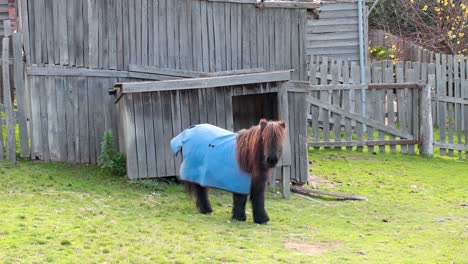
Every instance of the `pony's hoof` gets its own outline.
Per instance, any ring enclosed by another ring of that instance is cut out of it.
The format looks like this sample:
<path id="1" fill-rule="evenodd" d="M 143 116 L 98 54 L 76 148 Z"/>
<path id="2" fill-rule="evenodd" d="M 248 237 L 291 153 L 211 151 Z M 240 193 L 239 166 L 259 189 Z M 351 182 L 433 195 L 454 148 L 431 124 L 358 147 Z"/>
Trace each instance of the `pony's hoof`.
<path id="1" fill-rule="evenodd" d="M 212 209 L 199 209 L 199 213 L 204 214 L 208 214 L 209 216 L 212 212 Z"/>
<path id="2" fill-rule="evenodd" d="M 245 222 L 246 220 L 246 216 L 241 217 L 235 216 L 233 216 L 232 219 L 236 221 Z"/>
<path id="3" fill-rule="evenodd" d="M 268 218 L 270 217 L 266 217 L 264 218 L 254 219 L 254 221 L 255 223 L 264 225 L 268 223 L 270 219 Z"/>

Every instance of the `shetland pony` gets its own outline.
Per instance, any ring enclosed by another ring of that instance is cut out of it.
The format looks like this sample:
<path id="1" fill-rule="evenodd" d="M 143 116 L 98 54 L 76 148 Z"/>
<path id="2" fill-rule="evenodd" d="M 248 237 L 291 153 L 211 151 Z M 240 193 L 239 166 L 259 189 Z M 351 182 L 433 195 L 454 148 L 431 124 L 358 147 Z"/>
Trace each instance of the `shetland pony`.
<path id="1" fill-rule="evenodd" d="M 266 224 L 269 220 L 265 207 L 265 191 L 271 171 L 282 157 L 282 149 L 283 141 L 286 135 L 286 125 L 284 121 L 268 121 L 261 119 L 258 125 L 239 131 L 238 134 L 226 131 L 221 137 L 220 141 L 210 141 L 210 132 L 200 135 L 195 135 L 196 139 L 203 141 L 201 145 L 197 145 L 191 153 L 185 154 L 183 143 L 189 141 L 182 135 L 186 130 L 171 141 L 171 146 L 175 154 L 182 150 L 183 154 L 183 162 L 181 168 L 181 179 L 185 181 L 188 193 L 196 197 L 196 206 L 201 214 L 211 214 L 212 208 L 208 196 L 208 188 L 212 187 L 226 190 L 233 193 L 233 202 L 232 219 L 239 221 L 246 221 L 245 208 L 249 194 L 252 205 L 254 223 Z M 227 150 L 226 155 L 222 157 L 218 154 L 209 157 L 211 149 L 222 148 L 224 143 L 228 140 L 231 135 L 233 139 L 232 153 Z M 197 166 L 207 160 L 215 159 L 215 164 L 207 165 L 201 169 L 190 170 L 190 166 Z M 216 178 L 215 180 L 205 180 L 209 176 L 203 175 L 203 180 L 195 180 L 199 175 L 193 174 L 203 174 L 208 171 L 213 171 L 213 173 L 206 173 Z M 216 185 L 218 181 L 227 181 L 228 187 Z M 244 185 L 234 187 L 230 186 L 247 181 L 247 190 Z M 208 154 L 201 152 L 206 146 Z M 232 163 L 236 168 L 227 168 Z M 234 171 L 240 169 L 239 174 Z"/>

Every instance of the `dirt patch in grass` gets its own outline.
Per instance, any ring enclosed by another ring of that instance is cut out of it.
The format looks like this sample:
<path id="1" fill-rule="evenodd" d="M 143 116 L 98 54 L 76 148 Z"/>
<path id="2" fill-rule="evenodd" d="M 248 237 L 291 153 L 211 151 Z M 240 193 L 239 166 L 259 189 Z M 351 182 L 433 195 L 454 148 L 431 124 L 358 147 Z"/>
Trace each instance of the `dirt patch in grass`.
<path id="1" fill-rule="evenodd" d="M 285 247 L 292 249 L 298 250 L 303 252 L 307 254 L 319 254 L 328 252 L 342 245 L 342 242 L 336 241 L 329 242 L 309 243 L 303 243 L 291 241 L 289 241 L 285 243 Z"/>
<path id="2" fill-rule="evenodd" d="M 335 188 L 337 184 L 341 184 L 341 182 L 333 182 L 326 179 L 325 178 L 318 175 L 311 174 L 310 176 L 309 174 L 308 184 L 314 188 L 316 188 L 320 186 L 323 187 L 325 187 L 333 189 Z"/>

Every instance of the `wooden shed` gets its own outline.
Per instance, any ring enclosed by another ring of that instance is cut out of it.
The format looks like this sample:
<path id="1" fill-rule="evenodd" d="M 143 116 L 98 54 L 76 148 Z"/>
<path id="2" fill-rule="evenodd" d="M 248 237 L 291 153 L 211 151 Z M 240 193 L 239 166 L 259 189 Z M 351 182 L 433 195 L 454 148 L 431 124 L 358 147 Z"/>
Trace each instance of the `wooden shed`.
<path id="1" fill-rule="evenodd" d="M 277 119 L 285 120 L 289 125 L 288 83 L 290 76 L 290 71 L 274 71 L 222 76 L 151 82 L 137 82 L 116 84 L 116 102 L 119 115 L 120 147 L 127 155 L 127 174 L 132 179 L 143 179 L 178 175 L 181 161 L 180 154 L 177 158 L 172 154 L 169 144 L 170 140 L 182 131 L 194 124 L 209 123 L 231 131 L 250 127 L 257 124 L 260 118 Z M 286 179 L 288 185 L 291 174 L 291 153 L 289 136 L 284 144 L 284 152 L 283 159 L 278 166 L 274 177 Z M 298 133 L 298 131 L 289 129 L 287 133 Z M 297 134 L 290 134 L 290 138 L 298 138 Z"/>

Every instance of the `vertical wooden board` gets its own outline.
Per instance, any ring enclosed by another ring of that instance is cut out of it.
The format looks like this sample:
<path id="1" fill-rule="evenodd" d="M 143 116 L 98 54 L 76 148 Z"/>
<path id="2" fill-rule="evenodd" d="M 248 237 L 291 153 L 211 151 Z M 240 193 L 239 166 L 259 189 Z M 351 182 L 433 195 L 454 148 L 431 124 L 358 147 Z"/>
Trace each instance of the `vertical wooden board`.
<path id="1" fill-rule="evenodd" d="M 276 48 L 277 42 L 276 44 L 275 39 L 275 10 L 273 9 L 267 9 L 268 15 L 268 23 L 269 27 L 268 29 L 269 35 L 268 33 L 269 45 L 269 65 L 267 70 L 271 71 L 272 70 L 276 69 L 275 65 L 276 63 L 276 52 L 277 46 Z"/>
<path id="2" fill-rule="evenodd" d="M 216 102 L 216 117 L 217 121 L 216 125 L 222 128 L 227 129 L 226 126 L 226 119 L 224 93 L 224 88 L 222 87 L 218 87 L 213 90 L 215 90 Z"/>
<path id="3" fill-rule="evenodd" d="M 343 107 L 346 112 L 354 113 L 354 106 L 352 110 L 351 105 L 355 106 L 354 105 L 354 90 L 343 90 L 342 100 L 343 104 Z M 353 141 L 352 140 L 352 137 L 353 131 L 351 119 L 347 118 L 344 117 L 345 133 L 345 140 L 349 142 Z M 349 84 L 349 64 L 346 60 L 342 66 L 343 84 Z M 349 147 L 346 147 L 347 150 L 352 150 L 352 147 L 347 146 Z"/>
<path id="4" fill-rule="evenodd" d="M 180 107 L 181 125 L 181 129 L 183 130 L 189 128 L 191 123 L 190 122 L 190 95 L 191 95 L 189 90 L 185 90 L 180 92 Z M 204 121 L 200 120 L 200 123 L 206 123 L 206 110 L 204 113 L 201 109 L 202 107 L 200 103 L 200 110 L 196 110 L 200 112 L 200 118 L 201 120 L 203 115 L 204 117 Z M 204 89 L 199 89 L 198 91 L 199 93 Z M 203 97 L 199 95 L 200 100 Z"/>
<path id="5" fill-rule="evenodd" d="M 230 28 L 228 31 L 230 35 L 229 37 L 228 37 L 231 43 L 230 45 L 231 49 L 230 52 L 228 49 L 228 51 L 231 55 L 231 69 L 237 69 L 238 67 L 238 61 L 239 57 L 238 48 L 237 42 L 238 43 L 237 35 L 238 27 L 238 20 L 241 18 L 237 16 L 237 4 L 230 4 L 230 15 L 229 13 L 230 19 Z"/>
<path id="6" fill-rule="evenodd" d="M 134 105 L 135 127 L 136 132 L 136 142 L 137 156 L 138 170 L 139 178 L 144 179 L 148 177 L 147 158 L 147 153 L 145 135 L 145 127 L 143 107 L 142 93 L 133 93 Z"/>
<path id="7" fill-rule="evenodd" d="M 43 160 L 47 162 L 50 161 L 49 136 L 50 130 L 48 120 L 48 111 L 47 113 L 48 108 L 47 104 L 48 102 L 47 91 L 46 87 L 52 86 L 51 82 L 53 77 L 42 77 L 39 88 L 40 107 L 40 111 L 41 115 L 40 116 L 41 120 L 42 128 L 41 132 L 43 148 Z"/>
<path id="8" fill-rule="evenodd" d="M 307 183 L 309 174 L 309 162 L 308 147 L 307 142 L 308 144 L 307 118 L 307 113 L 308 105 L 305 99 L 306 94 L 300 93 L 299 95 L 298 93 L 300 106 L 300 111 L 298 111 L 299 117 L 298 121 L 299 123 L 298 130 L 299 128 L 299 154 L 300 152 L 299 159 L 300 157 L 299 164 L 300 164 L 299 171 L 299 177 L 301 183 Z"/>
<path id="9" fill-rule="evenodd" d="M 198 97 L 198 104 L 199 110 L 198 108 L 200 124 L 201 123 L 207 123 L 208 121 L 208 116 L 207 105 L 208 100 L 206 94 L 206 90 L 204 89 L 197 89 Z M 182 103 L 189 103 L 190 98 L 188 98 Z M 186 96 L 190 96 L 191 93 L 188 92 Z M 190 116 L 188 115 L 186 116 L 189 116 L 189 120 L 190 120 Z"/>
<path id="10" fill-rule="evenodd" d="M 191 25 L 192 21 L 188 19 L 188 15 L 180 16 L 179 22 L 179 26 L 178 24 L 180 37 L 178 39 L 177 48 L 178 46 L 180 57 L 180 69 L 191 69 L 193 65 L 187 66 L 188 60 L 185 58 L 189 56 L 192 57 L 193 50 L 196 48 L 188 45 L 188 33 L 187 33 L 189 25 Z M 177 7 L 179 11 L 183 14 L 187 14 L 188 9 L 187 3 L 192 1 L 187 1 L 181 0 L 183 1 L 179 1 L 179 6 Z"/>
<path id="11" fill-rule="evenodd" d="M 193 21 L 192 16 L 193 16 L 192 9 L 193 11 L 192 5 L 197 6 L 197 5 L 196 1 L 192 1 L 180 0 L 181 2 L 187 6 L 187 17 L 186 24 L 184 25 L 187 29 L 187 46 L 186 50 L 188 50 L 188 54 L 180 54 L 181 58 L 186 65 L 187 65 L 187 69 L 191 70 L 195 70 L 194 65 L 195 64 L 193 56 L 195 54 L 190 54 L 190 50 L 192 50 L 194 45 L 194 36 L 195 38 L 193 31 L 194 25 L 190 22 Z M 201 37 L 202 36 L 198 35 L 197 38 Z M 181 16 L 177 18 L 181 19 Z"/>
<path id="12" fill-rule="evenodd" d="M 175 171 L 174 157 L 170 148 L 169 143 L 173 136 L 172 124 L 173 124 L 172 120 L 171 97 L 170 92 L 162 92 L 160 94 L 162 110 L 163 124 L 164 151 L 165 155 L 164 158 L 166 166 L 166 176 L 175 176 L 176 170 Z"/>
<path id="13" fill-rule="evenodd" d="M 144 131 L 145 141 L 145 145 L 146 149 L 145 156 L 147 164 L 147 177 L 151 178 L 158 177 L 157 168 L 157 164 L 155 144 L 155 133 L 153 119 L 153 109 L 152 98 L 151 93 L 142 93 L 143 109 Z"/>
<path id="14" fill-rule="evenodd" d="M 336 113 L 332 113 L 333 121 L 333 133 L 335 137 L 335 142 L 340 142 L 341 140 L 341 127 L 342 119 L 340 115 Z M 340 90 L 334 90 L 331 95 L 332 104 L 339 108 L 341 108 L 340 103 L 341 99 L 341 95 Z M 332 84 L 338 85 L 338 68 L 342 66 L 337 64 L 332 64 L 331 72 L 332 80 Z M 341 150 L 341 146 L 338 146 L 334 148 L 337 150 Z"/>
<path id="15" fill-rule="evenodd" d="M 141 22 L 141 64 L 139 65 L 149 65 L 148 62 L 148 25 L 148 0 L 141 0 L 141 14 L 140 16 Z"/>
<path id="16" fill-rule="evenodd" d="M 116 0 L 115 3 L 115 17 L 119 17 L 115 23 L 115 38 L 116 42 L 115 46 L 116 52 L 116 66 L 117 70 L 123 70 L 124 68 L 124 49 L 123 30 L 124 24 L 123 24 L 125 19 L 123 17 L 123 3 L 121 3 L 125 0 Z M 154 24 L 149 22 L 152 26 Z M 151 17 L 151 22 L 152 22 L 152 18 Z"/>
<path id="17" fill-rule="evenodd" d="M 397 93 L 397 103 L 398 123 L 399 129 L 406 132 L 407 131 L 406 126 L 406 110 L 404 90 L 398 88 Z M 404 66 L 402 62 L 397 62 L 395 70 L 396 70 L 396 79 L 397 83 L 403 83 L 404 81 Z M 408 151 L 408 146 L 406 145 L 401 145 L 401 153 L 407 153 Z"/>
<path id="18" fill-rule="evenodd" d="M 84 47 L 83 45 L 85 41 L 84 37 L 84 33 L 83 29 L 86 24 L 83 23 L 83 1 L 81 0 L 74 0 L 75 20 L 76 18 L 75 25 L 75 29 L 74 33 L 75 35 L 74 39 L 74 43 L 71 44 L 76 51 L 75 54 L 75 65 L 78 67 L 83 67 L 84 65 Z"/>
<path id="19" fill-rule="evenodd" d="M 273 10 L 274 14 L 274 40 L 273 40 L 275 44 L 274 54 L 275 58 L 275 65 L 274 70 L 278 70 L 282 69 L 283 58 L 282 53 L 284 51 L 283 42 L 281 34 L 283 22 L 282 11 L 281 9 L 275 9 Z"/>
<path id="20" fill-rule="evenodd" d="M 174 10 L 174 2 L 173 0 L 169 0 L 166 2 L 167 18 L 167 45 L 168 63 L 167 67 L 170 68 L 174 68 L 176 67 L 175 60 L 175 27 L 175 18 L 176 16 Z"/>
<path id="21" fill-rule="evenodd" d="M 226 129 L 230 131 L 234 131 L 233 117 L 233 113 L 232 94 L 232 87 L 225 87 L 225 94 L 224 92 L 225 98 L 225 102 L 224 104 L 226 116 Z"/>
<path id="22" fill-rule="evenodd" d="M 257 41 L 257 19 L 256 21 L 257 13 L 257 9 L 252 7 L 253 6 L 249 6 L 249 14 L 248 19 L 250 20 L 249 25 L 248 31 L 250 42 L 250 57 L 251 67 L 254 68 L 258 66 Z"/>
<path id="23" fill-rule="evenodd" d="M 127 71 L 129 66 L 128 65 L 132 62 L 130 61 L 131 47 L 130 43 L 132 38 L 130 35 L 132 31 L 131 32 L 130 23 L 130 15 L 129 13 L 130 9 L 129 5 L 129 1 L 121 0 L 122 2 L 122 32 L 121 32 L 123 40 L 123 69 Z M 157 20 L 158 16 L 156 16 Z"/>
<path id="24" fill-rule="evenodd" d="M 180 18 L 177 14 L 182 1 L 186 1 L 184 0 L 173 0 L 173 11 L 174 13 L 172 14 L 174 26 L 174 42 L 175 48 L 174 46 L 174 51 L 175 69 L 181 69 L 182 58 L 180 56 L 180 49 L 179 45 L 180 41 Z M 186 16 L 189 17 L 189 14 L 186 10 Z"/>
<path id="25" fill-rule="evenodd" d="M 19 131 L 20 147 L 20 157 L 30 157 L 29 144 L 28 132 L 27 123 L 27 117 L 26 113 L 27 109 L 26 104 L 26 99 L 24 79 L 22 57 L 22 32 L 17 32 L 13 34 L 13 44 L 14 68 L 14 86 L 16 93 L 17 114 L 17 119 Z"/>
<path id="26" fill-rule="evenodd" d="M 40 87 L 43 77 L 34 76 L 30 76 L 29 88 L 31 107 L 31 113 L 30 117 L 31 119 L 30 123 L 31 139 L 31 149 L 32 160 L 38 159 L 43 160 L 43 155 L 42 132 L 42 125 L 40 103 Z M 0 135 L 0 158 L 3 159 L 3 132 Z"/>
<path id="27" fill-rule="evenodd" d="M 85 164 L 90 163 L 89 135 L 88 114 L 88 85 L 87 81 L 85 77 L 78 78 L 77 87 L 80 87 L 80 89 L 77 89 L 78 93 L 78 100 L 79 106 L 78 104 L 79 134 L 79 138 L 78 143 L 80 153 L 79 158 L 80 156 L 80 162 Z"/>
<path id="28" fill-rule="evenodd" d="M 223 72 L 227 69 L 226 64 L 226 46 L 225 25 L 225 5 L 227 4 L 220 2 L 218 8 L 219 15 L 218 19 L 219 27 L 219 39 L 220 43 L 219 47 L 220 47 L 219 53 L 220 57 L 220 68 Z M 215 37 L 216 39 L 216 34 Z"/>
<path id="29" fill-rule="evenodd" d="M 138 30 L 136 26 L 136 18 L 137 14 L 136 5 L 136 1 L 128 1 L 128 16 L 129 22 L 128 20 L 129 44 L 129 63 L 132 64 L 137 64 L 137 50 L 138 48 L 136 38 L 137 40 L 137 32 Z M 166 14 L 166 10 L 161 10 L 161 13 Z"/>
<path id="30" fill-rule="evenodd" d="M 242 59 L 242 69 L 251 68 L 250 51 L 251 46 L 250 45 L 250 29 L 251 31 L 250 24 L 250 14 L 251 6 L 247 5 L 241 5 L 242 9 L 242 13 L 241 18 L 242 26 L 241 30 L 242 38 L 241 37 L 242 43 L 242 49 L 241 53 Z"/>
<path id="31" fill-rule="evenodd" d="M 395 115 L 394 94 L 393 90 L 388 90 L 386 93 L 387 102 L 386 103 L 387 106 L 388 126 L 392 128 L 395 128 Z M 393 83 L 393 68 L 394 67 L 390 66 L 389 67 L 385 69 L 385 77 L 384 82 L 387 83 Z M 396 153 L 396 149 L 395 145 L 391 145 L 390 148 L 390 152 L 392 153 Z M 389 139 L 391 140 L 395 140 L 395 138 L 393 135 L 389 135 Z"/>
<path id="32" fill-rule="evenodd" d="M 89 41 L 88 42 L 89 56 L 88 54 L 89 62 L 89 68 L 98 68 L 99 64 L 99 32 L 98 30 L 99 26 L 98 0 L 88 0 L 88 32 Z M 61 41 L 60 49 L 61 56 L 60 59 L 62 64 L 62 58 L 63 54 L 62 48 L 64 48 L 62 43 Z M 67 62 L 68 60 L 68 48 L 67 50 Z M 61 31 L 61 40 L 62 42 L 62 29 Z"/>
<path id="33" fill-rule="evenodd" d="M 290 36 L 288 41 L 289 49 L 290 57 L 288 61 L 288 62 L 295 71 L 291 73 L 291 79 L 296 79 L 294 80 L 300 79 L 300 75 L 298 70 L 300 61 L 299 57 L 300 55 L 300 45 L 298 37 L 299 34 L 298 27 L 299 22 L 298 11 L 294 10 L 291 11 L 293 12 L 287 12 L 291 14 L 290 19 L 288 26 L 290 30 Z"/>
<path id="34" fill-rule="evenodd" d="M 75 51 L 76 53 L 75 40 L 75 17 L 76 13 L 75 6 L 75 1 L 78 1 L 76 0 L 66 0 L 67 12 L 66 11 L 67 29 L 67 42 L 69 61 L 69 65 L 75 65 L 76 63 L 76 58 Z"/>
<path id="35" fill-rule="evenodd" d="M 135 39 L 135 49 L 136 49 L 134 54 L 135 56 L 135 63 L 139 65 L 142 65 L 142 1 L 145 1 L 143 0 L 134 0 L 135 8 L 134 6 L 135 12 L 134 20 L 135 22 L 135 28 L 133 34 L 133 35 Z"/>
<path id="36" fill-rule="evenodd" d="M 44 17 L 43 13 L 44 7 L 44 0 L 37 0 L 32 6 L 34 10 L 33 12 L 34 14 L 34 24 L 32 24 L 34 27 L 34 34 L 35 38 L 34 41 L 35 59 L 35 63 L 43 63 L 42 50 L 42 41 L 45 36 L 45 32 L 42 32 L 42 25 Z"/>
<path id="37" fill-rule="evenodd" d="M 158 20 L 159 30 L 158 36 L 159 44 L 159 54 L 160 62 L 159 66 L 162 67 L 168 67 L 168 43 L 167 14 L 167 1 L 169 0 L 159 0 L 159 22 Z"/>
<path id="38" fill-rule="evenodd" d="M 436 56 L 436 75 L 437 95 L 446 95 L 446 70 L 444 69 L 445 65 L 446 57 L 441 57 L 439 53 Z M 439 122 L 439 140 L 442 144 L 446 142 L 446 111 L 447 105 L 444 101 L 440 101 L 436 104 L 438 105 Z M 442 156 L 446 155 L 446 148 L 440 148 L 440 155 Z"/>
<path id="39" fill-rule="evenodd" d="M 181 114 L 186 114 L 181 112 L 180 99 L 180 91 L 171 91 L 171 97 L 172 127 L 173 133 L 171 137 L 171 139 L 182 132 L 181 121 Z M 180 175 L 180 168 L 182 161 L 181 155 L 178 155 L 174 157 L 175 167 L 175 173 L 176 175 Z"/>
<path id="40" fill-rule="evenodd" d="M 289 133 L 288 136 L 290 140 L 291 165 L 290 167 L 291 173 L 291 177 L 293 181 L 297 181 L 296 176 L 297 176 L 296 172 L 298 167 L 298 159 L 299 153 L 297 149 L 297 142 L 298 140 L 296 132 L 297 121 L 295 118 L 296 112 L 297 114 L 296 104 L 293 93 L 289 92 L 287 97 L 288 97 L 289 112 L 288 110 L 289 117 L 288 120 L 289 120 L 288 125 L 289 130 L 287 132 Z"/>
<path id="41" fill-rule="evenodd" d="M 216 71 L 216 67 L 215 46 L 215 29 L 214 14 L 216 11 L 215 7 L 215 3 L 209 3 L 211 2 L 207 3 L 207 10 L 208 40 L 208 48 L 209 54 L 208 58 L 209 66 L 209 71 L 212 72 Z"/>
<path id="42" fill-rule="evenodd" d="M 148 0 L 148 5 L 147 20 L 144 22 L 148 24 L 147 30 L 148 54 L 148 65 L 150 66 L 154 66 L 154 35 L 153 37 L 154 31 L 154 26 L 153 21 L 155 16 L 158 16 L 153 13 L 154 9 L 153 4 L 154 4 L 154 0 Z"/>
<path id="43" fill-rule="evenodd" d="M 293 63 L 292 64 L 293 52 L 292 48 L 293 49 L 298 51 L 299 50 L 299 46 L 295 47 L 292 43 L 299 45 L 299 42 L 292 42 L 292 36 L 291 36 L 293 29 L 291 26 L 291 24 L 294 19 L 291 14 L 295 14 L 295 10 L 291 9 L 292 10 L 285 10 L 284 13 L 284 25 L 283 27 L 284 31 L 283 35 L 285 36 L 283 40 L 284 46 L 284 69 L 294 69 Z M 299 79 L 299 73 L 298 69 L 295 69 L 295 71 L 291 74 L 291 78 L 296 80 Z"/>
<path id="44" fill-rule="evenodd" d="M 264 9 L 263 9 L 261 13 L 262 15 L 262 35 L 261 37 L 263 41 L 263 45 L 260 47 L 262 52 L 261 57 L 262 55 L 262 66 L 264 69 L 268 69 L 270 63 L 269 56 L 270 49 L 269 32 L 269 15 L 268 17 L 269 11 Z"/>
<path id="45" fill-rule="evenodd" d="M 20 31 L 22 31 L 24 35 L 24 49 L 25 57 L 27 62 L 31 62 L 31 48 L 30 43 L 35 43 L 30 41 L 31 36 L 31 32 L 30 31 L 31 25 L 29 24 L 30 18 L 29 16 L 33 14 L 28 14 L 28 7 L 30 4 L 26 1 L 19 1 L 17 7 L 19 11 L 19 19 L 21 19 L 21 27 Z"/>
<path id="46" fill-rule="evenodd" d="M 188 27 L 192 26 L 192 31 L 193 47 L 191 51 L 189 45 L 184 52 L 192 52 L 193 56 L 193 70 L 198 71 L 203 71 L 203 53 L 202 42 L 203 44 L 202 28 L 207 26 L 206 24 L 202 24 L 201 9 L 201 1 L 188 1 L 189 5 L 191 8 L 192 20 L 186 22 L 189 23 L 183 26 Z M 186 53 L 182 56 L 189 56 L 191 55 Z M 181 40 L 183 35 L 181 27 Z M 182 16 L 180 20 L 183 20 Z"/>
<path id="47" fill-rule="evenodd" d="M 159 8 L 160 8 L 159 4 L 159 0 L 153 0 L 153 4 L 152 9 L 153 7 L 153 13 L 152 17 L 149 18 L 152 19 L 153 33 L 152 31 L 153 43 L 153 47 L 152 45 L 153 51 L 153 63 L 150 65 L 159 66 L 159 56 L 160 50 L 159 52 L 160 47 L 159 34 Z"/>
<path id="48" fill-rule="evenodd" d="M 121 20 L 121 17 L 115 17 L 116 11 L 116 0 L 110 0 L 107 4 L 107 17 L 106 22 L 108 26 L 108 50 L 109 64 L 108 69 L 115 70 L 117 69 L 117 57 L 121 55 L 117 53 L 117 28 L 118 20 Z M 146 20 L 145 23 L 146 25 Z M 78 61 L 78 56 L 77 59 Z"/>
<path id="49" fill-rule="evenodd" d="M 188 91 L 189 95 L 189 99 L 190 115 L 189 113 L 190 119 L 190 124 L 193 125 L 199 124 L 202 117 L 204 115 L 203 119 L 206 119 L 206 113 L 203 113 L 200 105 L 199 104 L 199 98 L 198 91 L 194 89 Z"/>
<path id="50" fill-rule="evenodd" d="M 355 113 L 358 114 L 362 114 L 362 90 L 360 89 L 354 94 L 355 102 Z M 360 69 L 357 65 L 352 65 L 351 67 L 351 71 L 352 83 L 354 84 L 358 84 L 361 82 L 360 77 Z M 363 124 L 359 122 L 356 122 L 356 133 L 357 141 L 363 141 Z M 358 152 L 362 152 L 363 150 L 363 146 L 359 146 L 356 148 Z"/>
<path id="51" fill-rule="evenodd" d="M 89 163 L 94 164 L 96 161 L 97 144 L 100 144 L 97 140 L 97 133 L 98 127 L 103 124 L 98 120 L 101 114 L 97 106 L 102 104 L 98 98 L 97 92 L 100 88 L 100 83 L 98 82 L 96 77 L 87 77 L 87 84 L 88 92 L 87 90 L 88 110 L 88 114 L 87 118 L 88 126 L 88 131 L 85 132 L 89 134 L 88 135 Z"/>
<path id="52" fill-rule="evenodd" d="M 224 51 L 225 49 L 226 63 L 226 70 L 232 70 L 232 50 L 231 43 L 232 45 L 231 36 L 231 7 L 232 3 L 227 3 L 226 2 L 224 11 L 225 11 L 224 31 L 225 37 L 225 46 Z"/>
<path id="53" fill-rule="evenodd" d="M 222 57 L 221 34 L 223 33 L 221 27 L 221 19 L 225 20 L 224 19 L 220 12 L 221 7 L 221 3 L 215 2 L 213 2 L 213 22 L 214 44 L 214 67 L 215 65 L 214 71 L 221 71 L 222 69 Z"/>
<path id="54" fill-rule="evenodd" d="M 127 174 L 130 179 L 139 179 L 137 152 L 136 131 L 134 111 L 134 102 L 132 94 L 127 94 L 120 100 L 123 100 L 123 107 L 124 123 L 126 143 L 125 151 L 126 155 L 126 162 Z"/>
<path id="55" fill-rule="evenodd" d="M 205 72 L 209 72 L 210 70 L 210 63 L 209 40 L 210 28 L 208 22 L 210 19 L 208 13 L 208 5 L 206 1 L 201 1 L 200 3 L 200 7 L 201 29 L 201 36 L 202 54 L 201 52 L 202 59 L 203 71 Z"/>
<path id="56" fill-rule="evenodd" d="M 205 89 L 205 95 L 207 99 L 207 103 L 208 123 L 211 124 L 215 124 L 217 123 L 216 118 L 216 101 L 214 88 L 207 88 L 209 89 Z"/>
<path id="57" fill-rule="evenodd" d="M 56 77 L 55 81 L 56 93 L 56 102 L 57 122 L 58 150 L 58 154 L 59 160 L 64 162 L 69 160 L 68 156 L 67 147 L 67 140 L 66 136 L 67 128 L 66 120 L 67 102 L 67 88 L 65 81 L 65 77 Z M 49 98 L 50 100 L 53 98 Z"/>
<path id="58" fill-rule="evenodd" d="M 15 120 L 13 107 L 12 96 L 12 90 L 10 86 L 10 77 L 9 56 L 10 52 L 9 39 L 10 38 L 6 37 L 2 39 L 2 70 L 3 92 L 3 105 L 5 110 L 6 126 L 6 137 L 7 146 L 6 144 L 7 158 L 8 160 L 14 162 L 16 161 L 16 154 L 15 125 L 16 121 Z"/>
<path id="59" fill-rule="evenodd" d="M 53 2 L 54 1 L 50 0 L 45 2 L 45 23 L 46 27 L 47 43 L 47 54 L 48 60 L 47 60 L 49 64 L 55 64 L 55 50 L 54 43 L 55 45 L 54 32 L 54 20 L 58 19 L 59 18 L 53 16 Z"/>
<path id="60" fill-rule="evenodd" d="M 297 70 L 300 74 L 299 76 L 300 80 L 306 80 L 307 78 L 307 72 L 306 59 L 305 61 L 306 55 L 306 48 L 305 44 L 306 36 L 305 38 L 306 32 L 307 14 L 307 10 L 298 10 L 299 16 L 299 33 L 298 37 L 299 47 L 299 67 Z"/>
<path id="61" fill-rule="evenodd" d="M 237 17 L 237 32 L 234 33 L 238 36 L 236 37 L 237 43 L 236 55 L 237 57 L 237 68 L 234 69 L 242 69 L 243 62 L 242 57 L 242 9 L 242 5 L 240 4 L 235 4 L 234 8 L 235 12 L 235 16 Z"/>
<path id="62" fill-rule="evenodd" d="M 79 135 L 79 126 L 75 127 L 76 120 L 78 119 L 77 114 L 77 110 L 75 114 L 75 109 L 78 109 L 77 100 L 77 88 L 76 90 L 77 78 L 75 77 L 71 77 L 67 78 L 64 78 L 64 95 L 65 107 L 63 112 L 65 113 L 66 133 L 67 159 L 68 162 L 79 162 L 79 155 L 76 157 L 75 153 L 77 145 L 75 145 L 76 141 L 76 136 Z"/>
<path id="63" fill-rule="evenodd" d="M 83 23 L 83 65 L 86 67 L 90 66 L 89 65 L 89 40 L 88 42 L 89 36 L 89 23 L 88 19 L 89 19 L 88 9 L 89 1 L 85 0 L 82 1 Z"/>
<path id="64" fill-rule="evenodd" d="M 160 92 L 152 92 L 151 96 L 153 108 L 153 113 L 154 137 L 157 165 L 157 176 L 159 177 L 168 175 L 166 171 L 166 165 L 165 161 L 166 155 L 165 146 L 165 142 L 163 126 L 163 115 L 161 103 L 161 99 Z"/>

